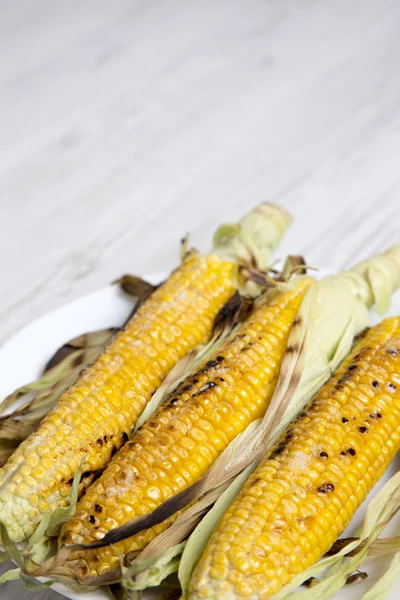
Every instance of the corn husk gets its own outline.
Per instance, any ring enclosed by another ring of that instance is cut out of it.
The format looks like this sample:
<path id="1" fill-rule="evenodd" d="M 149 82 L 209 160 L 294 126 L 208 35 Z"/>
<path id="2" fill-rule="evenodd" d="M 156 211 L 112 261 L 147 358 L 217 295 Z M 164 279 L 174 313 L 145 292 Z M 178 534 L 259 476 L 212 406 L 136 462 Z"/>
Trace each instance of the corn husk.
<path id="1" fill-rule="evenodd" d="M 280 379 L 270 406 L 260 425 L 253 431 L 249 431 L 237 442 L 229 446 L 220 456 L 204 477 L 182 492 L 156 509 L 164 518 L 198 500 L 205 506 L 214 504 L 216 490 L 228 490 L 230 485 L 235 485 L 235 478 L 246 469 L 254 469 L 268 450 L 274 445 L 288 425 L 302 409 L 350 351 L 354 340 L 369 324 L 369 310 L 379 298 L 380 308 L 388 303 L 387 297 L 400 285 L 400 245 L 382 255 L 374 258 L 353 270 L 323 279 L 313 285 L 305 297 L 289 339 L 288 348 L 283 362 Z M 199 524 L 187 542 L 190 552 L 183 551 L 182 561 L 185 566 L 185 573 L 181 584 L 185 587 L 199 555 L 193 548 L 203 548 L 209 536 L 208 530 Z M 232 499 L 215 504 L 207 517 L 217 523 Z M 177 518 L 196 525 L 192 506 Z M 130 523 L 129 535 L 146 527 L 146 519 L 142 521 L 142 528 L 138 519 Z M 162 560 L 163 554 L 169 551 L 170 547 L 161 548 L 157 559 Z M 157 548 L 158 535 L 151 543 Z M 167 531 L 172 531 L 173 524 Z"/>

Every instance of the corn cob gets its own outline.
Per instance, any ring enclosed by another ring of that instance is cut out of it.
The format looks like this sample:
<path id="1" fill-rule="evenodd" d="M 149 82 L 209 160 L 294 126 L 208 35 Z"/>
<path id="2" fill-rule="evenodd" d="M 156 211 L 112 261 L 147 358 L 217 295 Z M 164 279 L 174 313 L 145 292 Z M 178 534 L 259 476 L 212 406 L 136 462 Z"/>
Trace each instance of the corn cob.
<path id="1" fill-rule="evenodd" d="M 90 488 L 78 504 L 75 517 L 62 528 L 61 544 L 87 543 L 102 539 L 110 529 L 120 526 L 132 518 L 149 513 L 166 499 L 176 494 L 200 478 L 229 443 L 254 420 L 263 415 L 273 394 L 277 381 L 289 334 L 302 300 L 313 280 L 306 278 L 300 280 L 294 288 L 283 292 L 270 302 L 256 309 L 243 325 L 229 338 L 200 370 L 185 380 L 169 397 L 152 418 L 143 425 L 111 462 L 103 474 Z M 97 576 L 119 566 L 119 556 L 141 549 L 158 533 L 165 529 L 177 515 L 163 522 L 111 546 L 79 552 L 80 560 L 69 561 L 79 576 Z"/>
<path id="2" fill-rule="evenodd" d="M 160 288 L 146 301 L 98 359 L 62 397 L 56 406 L 45 418 L 40 427 L 23 442 L 0 471 L 0 520 L 5 524 L 12 540 L 20 541 L 31 535 L 44 515 L 58 507 L 67 505 L 74 475 L 83 459 L 82 492 L 105 466 L 113 454 L 128 439 L 139 416 L 154 392 L 171 369 L 190 350 L 209 341 L 214 320 L 218 312 L 237 289 L 237 258 L 246 258 L 247 248 L 242 236 L 253 236 L 256 241 L 255 247 L 266 254 L 279 240 L 289 221 L 287 215 L 271 205 L 262 205 L 245 217 L 228 238 L 222 236 L 220 246 L 213 254 L 204 257 L 197 252 L 188 254 L 182 264 Z"/>
<path id="3" fill-rule="evenodd" d="M 189 600 L 236 598 L 267 600 L 300 572 L 313 564 L 332 546 L 372 487 L 382 475 L 400 447 L 400 318 L 392 318 L 369 330 L 337 371 L 249 478 L 236 499 L 219 522 L 194 572 L 189 589 Z"/>

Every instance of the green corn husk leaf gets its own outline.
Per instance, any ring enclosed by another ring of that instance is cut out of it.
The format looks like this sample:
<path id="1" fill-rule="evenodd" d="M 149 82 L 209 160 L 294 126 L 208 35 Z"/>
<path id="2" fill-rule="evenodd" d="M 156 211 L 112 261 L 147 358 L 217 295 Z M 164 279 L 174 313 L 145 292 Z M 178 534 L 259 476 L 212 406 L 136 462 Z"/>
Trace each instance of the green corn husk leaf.
<path id="1" fill-rule="evenodd" d="M 4 552 L 3 556 L 8 556 L 9 560 L 12 560 L 20 569 L 24 567 L 24 561 L 23 557 L 16 544 L 11 540 L 9 536 L 6 528 L 3 523 L 0 522 L 0 537 L 2 544 L 4 548 Z"/>
<path id="2" fill-rule="evenodd" d="M 157 561 L 153 560 L 142 561 L 140 562 L 134 561 L 124 572 L 122 580 L 122 584 L 126 589 L 139 591 L 151 587 L 156 587 L 170 575 L 178 570 L 180 557 L 185 543 L 183 542 L 175 546 L 164 552 L 162 558 Z"/>
<path id="3" fill-rule="evenodd" d="M 396 581 L 400 576 L 400 552 L 397 552 L 393 558 L 388 569 L 384 575 L 373 585 L 367 593 L 363 595 L 362 600 L 384 600 L 393 586 Z"/>
<path id="4" fill-rule="evenodd" d="M 359 273 L 357 267 L 353 270 L 322 279 L 311 287 L 301 306 L 296 324 L 291 333 L 288 345 L 292 350 L 285 355 L 278 384 L 272 401 L 260 425 L 243 441 L 235 441 L 234 450 L 231 444 L 219 457 L 204 477 L 175 497 L 171 503 L 175 511 L 186 506 L 201 497 L 204 506 L 212 506 L 215 489 L 234 484 L 235 477 L 247 468 L 254 469 L 268 450 L 275 444 L 286 428 L 328 378 L 350 351 L 355 337 L 364 330 L 369 323 L 368 309 L 379 295 L 377 289 L 371 289 L 371 279 Z M 362 272 L 368 276 L 369 268 L 378 264 L 382 276 L 379 280 L 386 293 L 394 291 L 400 285 L 400 245 L 384 255 L 373 258 L 364 264 Z M 217 510 L 214 506 L 209 514 L 218 521 Z M 197 543 L 204 544 L 207 536 L 202 537 L 197 533 Z M 345 575 L 350 576 L 356 569 L 354 568 Z M 151 542 L 157 545 L 158 536 Z M 164 510 L 169 500 L 162 505 Z"/>
<path id="5" fill-rule="evenodd" d="M 278 246 L 292 219 L 291 215 L 282 207 L 266 202 L 256 207 L 236 224 L 226 224 L 219 227 L 214 236 L 213 243 L 214 249 L 248 265 L 254 265 L 263 270 L 268 266 L 272 251 Z"/>
<path id="6" fill-rule="evenodd" d="M 21 574 L 21 569 L 19 568 L 15 568 L 7 571 L 0 576 L 0 585 L 9 581 L 11 581 L 19 579 Z"/>
<path id="7" fill-rule="evenodd" d="M 49 588 L 54 582 L 52 581 L 40 581 L 34 578 L 28 576 L 21 572 L 19 577 L 25 589 L 32 592 L 41 591 Z"/>

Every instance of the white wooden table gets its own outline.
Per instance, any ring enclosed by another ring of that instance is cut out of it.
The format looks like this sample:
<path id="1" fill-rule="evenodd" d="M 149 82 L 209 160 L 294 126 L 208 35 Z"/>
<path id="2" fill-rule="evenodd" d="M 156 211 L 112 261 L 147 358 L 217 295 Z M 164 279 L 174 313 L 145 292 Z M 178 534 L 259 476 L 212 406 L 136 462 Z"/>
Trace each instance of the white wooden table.
<path id="1" fill-rule="evenodd" d="M 400 240 L 400 7 L 398 0 L 334 0 L 330 2 L 308 0 L 205 0 L 201 2 L 148 0 L 61 0 L 55 3 L 48 0 L 0 0 L 0 117 L 1 121 L 0 200 L 0 342 L 34 318 L 129 271 L 145 274 L 173 267 L 177 258 L 177 241 L 183 232 L 190 231 L 194 244 L 206 248 L 214 225 L 223 218 L 231 220 L 264 198 L 282 203 L 292 211 L 296 220 L 282 250 L 305 253 L 310 264 L 342 267 Z M 0 595 L 3 600 L 28 600 L 31 596 L 16 582 L 3 585 Z M 46 591 L 35 594 L 38 600 L 58 600 L 57 593 Z"/>

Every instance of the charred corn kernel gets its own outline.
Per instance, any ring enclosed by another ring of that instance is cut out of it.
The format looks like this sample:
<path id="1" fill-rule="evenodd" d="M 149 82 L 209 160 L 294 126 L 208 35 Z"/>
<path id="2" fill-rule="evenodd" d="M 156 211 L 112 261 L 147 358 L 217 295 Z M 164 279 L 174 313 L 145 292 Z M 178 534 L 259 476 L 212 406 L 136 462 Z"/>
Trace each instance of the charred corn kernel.
<path id="1" fill-rule="evenodd" d="M 175 494 L 199 479 L 234 437 L 252 421 L 263 415 L 273 393 L 290 331 L 302 300 L 313 280 L 303 279 L 293 290 L 284 292 L 268 304 L 258 308 L 229 340 L 224 343 L 215 355 L 176 389 L 153 417 L 143 425 L 111 462 L 100 478 L 93 484 L 78 504 L 75 517 L 62 528 L 61 543 L 87 543 L 95 539 L 96 525 L 88 523 L 97 505 L 100 509 L 98 516 L 103 530 L 108 529 L 103 520 L 111 515 L 115 516 L 119 506 L 128 504 L 132 509 L 131 518 L 147 513 L 162 502 L 162 483 L 153 480 L 152 474 L 162 472 L 170 483 Z M 119 566 L 119 555 L 140 549 L 173 520 L 174 516 L 163 523 L 112 546 L 112 554 L 101 549 L 80 553 L 81 561 L 87 568 L 88 575 L 95 576 L 106 564 L 109 569 Z M 149 495 L 149 488 L 154 504 L 143 508 L 142 493 Z M 252 372 L 252 388 L 244 379 Z M 174 467 L 166 471 L 165 462 L 174 463 Z M 257 340 L 258 352 L 252 349 Z M 126 517 L 119 524 L 126 522 Z"/>
<path id="2" fill-rule="evenodd" d="M 277 445 L 252 474 L 236 499 L 219 522 L 194 572 L 190 586 L 189 600 L 236 598 L 267 600 L 300 572 L 313 564 L 327 551 L 347 525 L 364 498 L 381 476 L 400 447 L 400 318 L 392 318 L 369 330 L 331 379 L 320 391 L 301 417 L 290 426 Z M 221 546 L 228 562 L 224 562 L 224 576 L 221 580 Z M 229 549 L 226 545 L 227 532 L 231 535 Z"/>
<path id="3" fill-rule="evenodd" d="M 147 300 L 94 364 L 85 371 L 74 386 L 68 390 L 38 428 L 16 451 L 0 472 L 0 519 L 6 526 L 12 539 L 19 541 L 32 534 L 43 514 L 67 503 L 73 476 L 83 458 L 84 485 L 88 485 L 97 471 L 102 470 L 114 452 L 127 440 L 138 417 L 153 393 L 177 361 L 196 345 L 205 343 L 209 338 L 216 314 L 235 291 L 234 279 L 235 267 L 233 262 L 220 260 L 216 255 L 204 256 L 192 253 L 160 288 Z M 32 498 L 39 509 L 32 520 L 30 509 Z M 11 489 L 13 495 L 10 501 L 8 493 Z"/>

